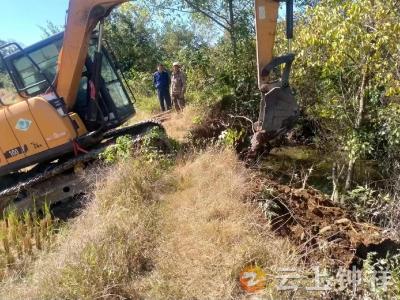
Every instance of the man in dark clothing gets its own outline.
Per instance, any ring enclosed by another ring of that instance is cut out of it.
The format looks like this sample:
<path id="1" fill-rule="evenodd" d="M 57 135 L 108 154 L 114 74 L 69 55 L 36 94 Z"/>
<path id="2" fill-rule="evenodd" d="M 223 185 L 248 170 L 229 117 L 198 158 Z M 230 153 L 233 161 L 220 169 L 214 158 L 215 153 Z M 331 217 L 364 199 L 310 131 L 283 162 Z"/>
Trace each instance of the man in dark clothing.
<path id="1" fill-rule="evenodd" d="M 154 85 L 157 90 L 161 108 L 162 111 L 170 110 L 172 105 L 171 104 L 171 98 L 169 89 L 170 83 L 170 76 L 161 63 L 160 65 L 159 63 L 157 72 L 154 73 L 153 78 L 153 83 Z"/>

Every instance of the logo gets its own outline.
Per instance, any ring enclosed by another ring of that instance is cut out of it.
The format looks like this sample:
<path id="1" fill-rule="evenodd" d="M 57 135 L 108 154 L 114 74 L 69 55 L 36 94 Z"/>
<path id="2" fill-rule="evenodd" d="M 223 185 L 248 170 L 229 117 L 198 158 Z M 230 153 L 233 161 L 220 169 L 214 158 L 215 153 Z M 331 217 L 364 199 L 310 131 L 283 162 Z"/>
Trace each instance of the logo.
<path id="1" fill-rule="evenodd" d="M 16 127 L 15 127 L 17 130 L 24 131 L 24 132 L 28 131 L 31 126 L 32 122 L 31 120 L 25 119 L 19 119 L 16 124 Z"/>
<path id="2" fill-rule="evenodd" d="M 248 293 L 256 293 L 265 290 L 267 282 L 267 276 L 265 272 L 260 267 L 256 266 L 246 266 L 248 267 L 244 268 L 240 274 L 239 280 L 242 290 Z"/>

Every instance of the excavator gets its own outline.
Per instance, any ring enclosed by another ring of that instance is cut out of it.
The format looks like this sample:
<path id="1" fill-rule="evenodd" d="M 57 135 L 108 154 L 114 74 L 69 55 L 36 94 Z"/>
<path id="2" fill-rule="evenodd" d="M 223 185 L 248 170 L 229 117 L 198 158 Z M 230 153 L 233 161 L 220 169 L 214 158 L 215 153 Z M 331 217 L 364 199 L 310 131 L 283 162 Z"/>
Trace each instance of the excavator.
<path id="1" fill-rule="evenodd" d="M 97 159 L 99 154 L 119 136 L 129 135 L 137 139 L 153 128 L 163 129 L 162 125 L 154 121 L 147 121 L 129 126 L 121 126 L 134 116 L 135 112 L 129 86 L 124 79 L 123 73 L 118 70 L 113 56 L 105 46 L 103 39 L 104 22 L 112 10 L 128 0 L 69 0 L 65 31 L 26 48 L 13 42 L 0 47 L 0 60 L 8 72 L 21 101 L 13 104 L 4 103 L 0 98 L 0 211 L 11 205 L 21 211 L 46 202 L 53 203 L 70 199 L 84 191 L 87 184 L 82 178 L 80 170 Z M 252 150 L 256 151 L 270 139 L 279 134 L 295 119 L 298 113 L 298 107 L 290 89 L 289 80 L 290 69 L 294 58 L 293 54 L 273 58 L 273 52 L 280 2 L 286 2 L 287 10 L 287 35 L 290 41 L 293 35 L 293 0 L 255 0 L 259 85 L 262 97 Z M 284 69 L 280 80 L 270 81 L 271 73 L 283 65 Z"/>

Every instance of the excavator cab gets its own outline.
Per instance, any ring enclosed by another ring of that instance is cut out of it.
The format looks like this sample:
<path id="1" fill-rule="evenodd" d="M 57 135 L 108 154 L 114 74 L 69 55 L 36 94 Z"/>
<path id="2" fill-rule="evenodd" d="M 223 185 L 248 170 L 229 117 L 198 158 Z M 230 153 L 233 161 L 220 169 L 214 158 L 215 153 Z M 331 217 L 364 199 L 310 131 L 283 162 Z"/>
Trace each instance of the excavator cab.
<path id="1" fill-rule="evenodd" d="M 91 85 L 94 69 L 94 64 L 95 48 L 97 44 L 97 36 L 94 36 L 91 40 L 87 57 L 83 69 L 76 100 L 72 111 L 78 114 L 80 118 L 89 130 L 95 130 L 104 125 L 108 129 L 113 128 L 118 126 L 134 115 L 135 111 L 128 93 L 128 90 L 115 66 L 108 51 L 102 46 L 101 76 L 99 88 L 99 92 L 98 107 L 91 108 Z M 23 49 L 14 43 L 10 44 L 0 52 L 7 50 L 12 53 L 2 58 L 3 63 L 6 67 L 20 97 L 26 99 L 52 92 L 52 85 L 56 80 L 58 58 L 63 45 L 63 33 L 59 33 L 27 48 Z"/>

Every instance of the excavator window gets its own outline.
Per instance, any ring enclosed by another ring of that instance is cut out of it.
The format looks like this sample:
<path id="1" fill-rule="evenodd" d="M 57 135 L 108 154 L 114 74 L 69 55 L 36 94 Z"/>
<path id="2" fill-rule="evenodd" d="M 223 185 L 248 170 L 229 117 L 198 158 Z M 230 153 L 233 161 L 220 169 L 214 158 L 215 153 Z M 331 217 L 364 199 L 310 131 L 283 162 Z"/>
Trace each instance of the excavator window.
<path id="1" fill-rule="evenodd" d="M 62 45 L 62 41 L 56 41 L 44 47 L 31 52 L 30 55 L 31 57 L 52 82 L 55 78 L 58 55 Z M 41 74 L 27 57 L 23 56 L 23 57 L 15 59 L 13 62 L 13 66 L 17 72 L 20 85 L 24 87 L 27 87 L 39 82 L 45 80 L 44 76 Z M 31 97 L 41 93 L 49 87 L 47 82 L 44 82 L 43 84 L 35 86 L 25 91 L 27 97 Z"/>
<path id="2" fill-rule="evenodd" d="M 127 107 L 130 106 L 130 101 L 124 88 L 120 80 L 116 74 L 113 67 L 111 65 L 109 59 L 103 59 L 102 64 L 102 76 L 104 80 L 107 89 L 115 105 L 119 115 L 125 115 Z"/>

